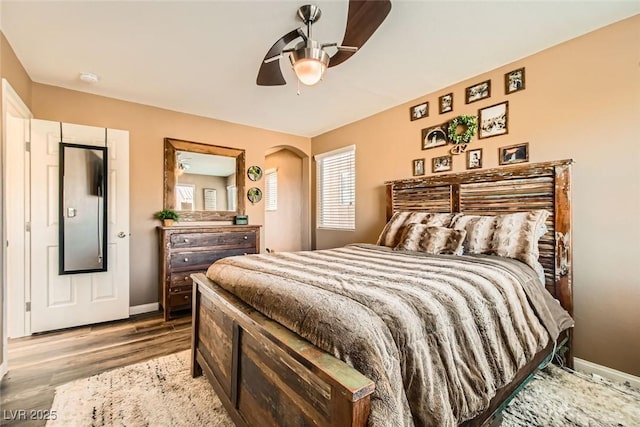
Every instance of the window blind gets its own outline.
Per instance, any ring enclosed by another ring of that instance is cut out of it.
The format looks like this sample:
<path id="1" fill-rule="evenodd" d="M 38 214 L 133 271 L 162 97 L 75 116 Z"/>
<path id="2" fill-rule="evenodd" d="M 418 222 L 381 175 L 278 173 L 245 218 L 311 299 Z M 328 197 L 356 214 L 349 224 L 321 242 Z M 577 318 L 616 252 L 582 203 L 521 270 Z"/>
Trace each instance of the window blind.
<path id="1" fill-rule="evenodd" d="M 265 171 L 265 211 L 276 211 L 278 204 L 278 186 L 277 169 L 270 169 Z"/>
<path id="2" fill-rule="evenodd" d="M 317 227 L 322 228 L 346 230 L 355 230 L 355 145 L 347 147 L 318 155 L 315 158 L 317 162 Z"/>

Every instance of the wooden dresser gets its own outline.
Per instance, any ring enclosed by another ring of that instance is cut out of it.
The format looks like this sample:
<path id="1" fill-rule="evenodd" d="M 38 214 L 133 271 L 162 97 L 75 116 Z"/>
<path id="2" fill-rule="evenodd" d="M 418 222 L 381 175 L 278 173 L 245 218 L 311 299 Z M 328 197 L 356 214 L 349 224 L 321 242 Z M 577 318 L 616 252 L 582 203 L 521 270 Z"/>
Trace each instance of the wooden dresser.
<path id="1" fill-rule="evenodd" d="M 191 309 L 192 287 L 192 281 L 190 277 L 191 273 L 205 272 L 213 262 L 224 257 L 259 253 L 260 243 L 259 244 L 260 226 L 245 225 L 241 226 L 233 225 L 210 226 L 196 225 L 157 227 L 159 236 L 161 259 L 160 265 L 159 302 L 163 309 L 165 320 L 170 320 L 172 312 L 180 310 L 187 310 Z"/>

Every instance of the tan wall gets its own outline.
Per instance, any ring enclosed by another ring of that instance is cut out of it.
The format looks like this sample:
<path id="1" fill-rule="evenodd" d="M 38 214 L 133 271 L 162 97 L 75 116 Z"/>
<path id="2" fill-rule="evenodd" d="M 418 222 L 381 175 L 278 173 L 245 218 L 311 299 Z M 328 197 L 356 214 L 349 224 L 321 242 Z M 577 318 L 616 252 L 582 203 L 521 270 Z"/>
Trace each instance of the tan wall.
<path id="1" fill-rule="evenodd" d="M 356 228 L 355 232 L 315 231 L 316 248 L 327 248 L 355 241 L 374 242 L 385 221 L 384 181 L 411 177 L 412 159 L 426 158 L 429 175 L 431 157 L 447 154 L 448 146 L 421 151 L 420 129 L 441 123 L 461 114 L 478 114 L 476 109 L 509 100 L 509 135 L 472 141 L 471 148 L 483 148 L 484 168 L 497 166 L 498 147 L 529 141 L 531 162 L 575 158 L 573 173 L 575 308 L 575 345 L 577 357 L 640 376 L 640 262 L 640 139 L 638 132 L 640 113 L 640 15 L 631 18 L 489 72 L 312 139 L 313 154 L 356 143 Z M 508 95 L 504 95 L 503 73 L 526 66 L 526 90 Z M 464 88 L 487 79 L 492 80 L 492 97 L 465 106 Z M 423 101 L 430 102 L 429 118 L 409 122 L 409 107 Z M 437 108 L 438 96 L 454 92 L 454 112 L 440 115 Z M 453 172 L 464 171 L 464 156 L 456 156 L 453 162 Z"/>
<path id="2" fill-rule="evenodd" d="M 266 157 L 265 164 L 265 170 L 276 168 L 278 176 L 278 202 L 277 211 L 265 211 L 265 246 L 276 251 L 299 251 L 303 249 L 302 208 L 302 159 L 291 151 L 284 149 Z"/>
<path id="3" fill-rule="evenodd" d="M 130 134 L 130 183 L 131 261 L 130 265 L 131 293 L 131 305 L 139 305 L 157 301 L 158 252 L 155 228 L 159 223 L 152 218 L 153 213 L 161 209 L 163 201 L 163 138 L 168 137 L 229 147 L 246 149 L 246 164 L 264 166 L 265 151 L 270 147 L 284 145 L 295 147 L 308 154 L 310 150 L 310 139 L 171 111 L 36 83 L 32 90 L 32 105 L 34 117 L 42 119 L 129 130 Z M 251 224 L 263 224 L 264 214 L 264 205 L 246 203 L 246 210 Z M 262 189 L 262 181 L 256 184 Z"/>

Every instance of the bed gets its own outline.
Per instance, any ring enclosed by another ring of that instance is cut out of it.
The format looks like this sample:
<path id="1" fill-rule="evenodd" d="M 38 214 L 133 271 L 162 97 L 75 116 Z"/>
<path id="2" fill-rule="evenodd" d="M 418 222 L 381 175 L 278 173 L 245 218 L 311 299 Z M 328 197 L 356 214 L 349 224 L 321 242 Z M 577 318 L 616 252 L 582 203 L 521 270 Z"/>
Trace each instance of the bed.
<path id="1" fill-rule="evenodd" d="M 407 342 L 413 353 L 415 342 L 407 332 L 412 325 L 391 329 L 391 339 L 383 325 L 376 324 L 380 316 L 396 320 L 398 312 L 408 312 L 414 306 L 418 322 L 430 300 L 417 298 L 407 301 L 411 290 L 399 289 L 394 307 L 378 308 L 377 302 L 388 298 L 379 294 L 391 291 L 375 282 L 375 277 L 387 274 L 386 281 L 393 284 L 402 264 L 409 264 L 409 271 L 425 271 L 416 275 L 435 275 L 442 271 L 455 271 L 457 275 L 478 276 L 480 287 L 491 276 L 503 276 L 491 288 L 501 289 L 492 298 L 511 293 L 525 300 L 530 297 L 523 285 L 513 285 L 511 278 L 520 275 L 517 284 L 536 276 L 534 271 L 497 257 L 465 257 L 439 256 L 422 259 L 414 253 L 404 257 L 396 251 L 372 245 L 351 245 L 344 248 L 270 257 L 266 255 L 226 261 L 212 273 L 222 287 L 202 274 L 194 275 L 192 357 L 192 375 L 205 374 L 236 425 L 406 425 L 417 424 L 451 424 L 451 414 L 442 414 L 442 397 L 440 381 L 428 382 L 423 379 L 452 375 L 453 369 L 441 369 L 448 364 L 457 365 L 474 358 L 494 360 L 502 349 L 487 357 L 473 354 L 473 346 L 464 347 L 468 358 L 435 356 L 445 361 L 439 365 L 415 362 L 434 356 L 415 357 L 414 363 L 394 364 L 398 357 L 383 344 L 389 340 Z M 570 160 L 387 182 L 387 220 L 398 211 L 492 215 L 543 209 L 551 213 L 546 220 L 547 233 L 538 241 L 539 259 L 544 270 L 545 288 L 572 315 L 570 204 Z M 464 408 L 464 425 L 482 425 L 496 419 L 502 406 L 532 373 L 563 346 L 565 364 L 572 364 L 570 329 L 560 328 L 554 333 L 545 325 L 553 339 L 544 340 L 545 330 L 535 325 L 514 341 L 528 356 L 507 367 L 483 367 L 483 363 L 467 363 L 465 370 L 484 369 L 483 375 L 494 376 L 495 389 L 481 390 L 484 394 L 467 399 L 455 390 L 479 388 L 468 379 L 478 377 L 473 372 L 456 379 L 450 392 L 456 395 L 457 408 Z M 528 327 L 532 310 L 540 316 L 540 307 L 520 311 L 511 307 L 505 312 L 514 319 L 504 323 L 505 314 L 497 316 L 496 324 L 508 337 Z M 368 369 L 377 359 L 362 361 L 352 347 L 373 347 L 373 351 L 382 354 L 379 366 Z M 437 418 L 424 418 L 415 407 L 416 398 L 436 407 Z M 248 293 L 254 280 L 270 276 L 269 289 L 253 296 Z M 400 375 L 408 398 L 398 397 L 392 377 Z M 328 299 L 326 285 L 343 292 L 341 296 Z M 344 342 L 326 344 L 327 330 Z M 374 310 L 359 309 L 362 300 L 373 301 Z M 456 279 L 450 274 L 437 280 L 447 281 L 447 290 Z M 484 310 L 465 300 L 460 306 L 475 307 L 468 313 Z M 453 301 L 460 297 L 456 294 L 439 297 L 443 301 Z M 438 349 L 459 345 L 436 341 Z M 367 327 L 365 338 L 358 339 L 360 331 L 350 332 Z M 385 266 L 376 272 L 366 262 Z M 315 345 L 303 338 L 311 331 Z M 351 260 L 342 266 L 336 261 L 340 258 Z M 318 280 L 309 287 L 302 286 L 305 281 Z M 411 387 L 412 382 L 423 383 L 422 387 Z M 353 300 L 358 304 L 341 307 Z M 356 281 L 365 282 L 356 290 Z M 413 354 L 398 346 L 403 354 Z M 304 271 L 295 265 L 308 265 Z"/>

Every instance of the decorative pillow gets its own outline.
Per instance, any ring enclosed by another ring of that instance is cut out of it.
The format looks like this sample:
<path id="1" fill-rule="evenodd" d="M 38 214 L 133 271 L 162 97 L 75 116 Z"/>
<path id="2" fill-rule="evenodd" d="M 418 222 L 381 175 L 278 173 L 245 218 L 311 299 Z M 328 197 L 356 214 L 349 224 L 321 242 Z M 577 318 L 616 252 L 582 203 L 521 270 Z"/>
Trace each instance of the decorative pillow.
<path id="1" fill-rule="evenodd" d="M 532 211 L 492 216 L 464 215 L 456 217 L 452 222 L 452 228 L 467 231 L 467 237 L 465 245 L 465 253 L 480 254 L 490 254 L 517 259 L 527 264 L 536 271 L 544 284 L 544 270 L 538 260 L 539 255 L 538 240 L 548 231 L 545 222 L 550 214 L 547 210 L 536 210 Z"/>
<path id="2" fill-rule="evenodd" d="M 420 223 L 431 226 L 443 226 L 448 227 L 455 214 L 447 213 L 436 213 L 418 212 L 400 211 L 395 213 L 385 226 L 378 239 L 377 245 L 385 246 L 393 248 L 397 245 L 404 227 L 410 224 Z"/>
<path id="3" fill-rule="evenodd" d="M 405 250 L 418 251 L 436 255 L 443 254 L 461 255 L 463 250 L 463 242 L 466 235 L 466 231 L 434 226 L 430 226 L 423 224 L 409 224 L 404 229 L 401 235 L 400 242 L 393 250 Z"/>

